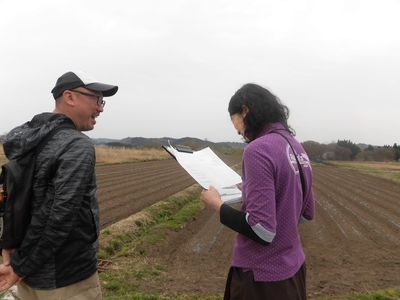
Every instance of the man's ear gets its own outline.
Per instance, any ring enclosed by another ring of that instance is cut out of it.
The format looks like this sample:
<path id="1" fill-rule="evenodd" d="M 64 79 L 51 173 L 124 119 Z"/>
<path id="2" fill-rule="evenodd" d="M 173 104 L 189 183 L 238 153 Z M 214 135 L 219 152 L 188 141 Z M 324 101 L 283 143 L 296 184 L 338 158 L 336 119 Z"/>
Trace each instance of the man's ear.
<path id="1" fill-rule="evenodd" d="M 65 103 L 69 106 L 75 106 L 75 97 L 73 97 L 73 93 L 70 91 L 69 90 L 65 90 L 62 95 L 62 99 L 63 98 Z"/>

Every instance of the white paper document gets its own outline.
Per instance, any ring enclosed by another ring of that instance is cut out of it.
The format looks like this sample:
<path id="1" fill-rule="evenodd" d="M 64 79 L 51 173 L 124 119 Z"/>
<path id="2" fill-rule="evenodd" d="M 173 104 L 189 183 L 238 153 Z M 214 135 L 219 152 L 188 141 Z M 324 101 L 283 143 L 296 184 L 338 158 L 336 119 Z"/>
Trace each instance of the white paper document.
<path id="1" fill-rule="evenodd" d="M 179 151 L 171 146 L 163 146 L 163 148 L 171 154 L 179 163 L 203 188 L 208 189 L 210 185 L 214 186 L 219 192 L 223 201 L 227 203 L 241 202 L 241 191 L 235 186 L 241 182 L 241 177 L 233 170 L 228 166 L 208 147 L 198 151 L 193 151 L 192 153 Z"/>

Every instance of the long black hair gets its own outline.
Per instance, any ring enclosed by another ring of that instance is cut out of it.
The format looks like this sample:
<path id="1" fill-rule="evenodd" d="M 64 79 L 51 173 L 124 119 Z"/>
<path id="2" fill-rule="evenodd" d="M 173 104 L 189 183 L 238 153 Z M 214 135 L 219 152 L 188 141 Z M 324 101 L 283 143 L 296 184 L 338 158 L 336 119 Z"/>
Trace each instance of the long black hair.
<path id="1" fill-rule="evenodd" d="M 228 108 L 229 113 L 231 116 L 237 113 L 241 113 L 243 111 L 243 107 L 246 106 L 249 110 L 244 119 L 245 130 L 244 135 L 250 141 L 254 140 L 267 125 L 272 123 L 279 122 L 290 132 L 294 134 L 293 129 L 289 126 L 287 122 L 289 115 L 289 111 L 288 107 L 282 104 L 278 97 L 273 94 L 265 88 L 256 84 L 249 83 L 242 86 L 231 98 Z"/>

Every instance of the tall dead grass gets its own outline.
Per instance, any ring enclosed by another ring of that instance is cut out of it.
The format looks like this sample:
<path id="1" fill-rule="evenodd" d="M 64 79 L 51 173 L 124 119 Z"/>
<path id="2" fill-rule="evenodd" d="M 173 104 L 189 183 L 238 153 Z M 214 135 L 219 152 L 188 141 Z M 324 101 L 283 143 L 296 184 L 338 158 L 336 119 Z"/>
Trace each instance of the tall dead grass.
<path id="1" fill-rule="evenodd" d="M 398 183 L 400 183 L 400 162 L 343 162 L 335 161 L 331 164 L 342 167 L 352 169 L 371 175 L 388 179 Z"/>
<path id="2" fill-rule="evenodd" d="M 126 148 L 116 147 L 100 146 L 96 146 L 96 162 L 99 164 L 111 164 L 115 163 L 136 162 L 154 160 L 162 160 L 170 158 L 169 154 L 165 150 L 161 149 L 142 149 Z M 2 145 L 0 143 L 0 164 L 6 163 L 6 158 L 4 154 Z"/>
<path id="3" fill-rule="evenodd" d="M 396 171 L 400 171 L 400 163 L 398 162 L 391 161 L 385 162 L 379 162 L 369 161 L 365 162 L 359 161 L 334 161 L 334 164 L 341 166 L 349 167 L 357 169 L 374 170 L 381 170 Z"/>
<path id="4" fill-rule="evenodd" d="M 0 165 L 1 165 L 6 162 L 6 158 L 4 153 L 2 144 L 0 144 Z"/>
<path id="5" fill-rule="evenodd" d="M 124 162 L 135 162 L 155 160 L 162 160 L 170 158 L 170 156 L 165 150 L 161 149 L 156 149 L 152 148 L 144 149 L 126 148 L 120 147 L 96 146 L 96 162 L 99 164 L 126 163 Z"/>

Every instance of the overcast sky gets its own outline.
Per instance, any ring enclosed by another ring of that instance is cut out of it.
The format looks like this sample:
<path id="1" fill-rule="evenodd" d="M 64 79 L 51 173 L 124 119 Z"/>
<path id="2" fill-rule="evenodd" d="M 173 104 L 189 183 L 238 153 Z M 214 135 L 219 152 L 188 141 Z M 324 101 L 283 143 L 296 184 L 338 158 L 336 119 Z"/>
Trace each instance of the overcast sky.
<path id="1" fill-rule="evenodd" d="M 101 82 L 119 85 L 120 90 L 114 97 L 108 98 L 104 113 L 98 118 L 96 128 L 87 134 L 91 137 L 115 138 L 134 137 L 195 137 L 212 141 L 241 141 L 230 121 L 227 106 L 230 98 L 244 83 L 253 82 L 265 86 L 278 96 L 290 109 L 289 124 L 296 130 L 299 141 L 311 140 L 327 143 L 341 139 L 376 145 L 399 143 L 400 83 L 400 0 L 320 0 L 310 1 L 294 0 L 230 1 L 214 0 L 159 0 L 155 1 L 53 0 L 0 0 L 0 76 L 1 96 L 0 134 L 28 120 L 36 113 L 54 110 L 54 101 L 50 92 L 59 76 L 67 71 L 82 70 Z"/>

